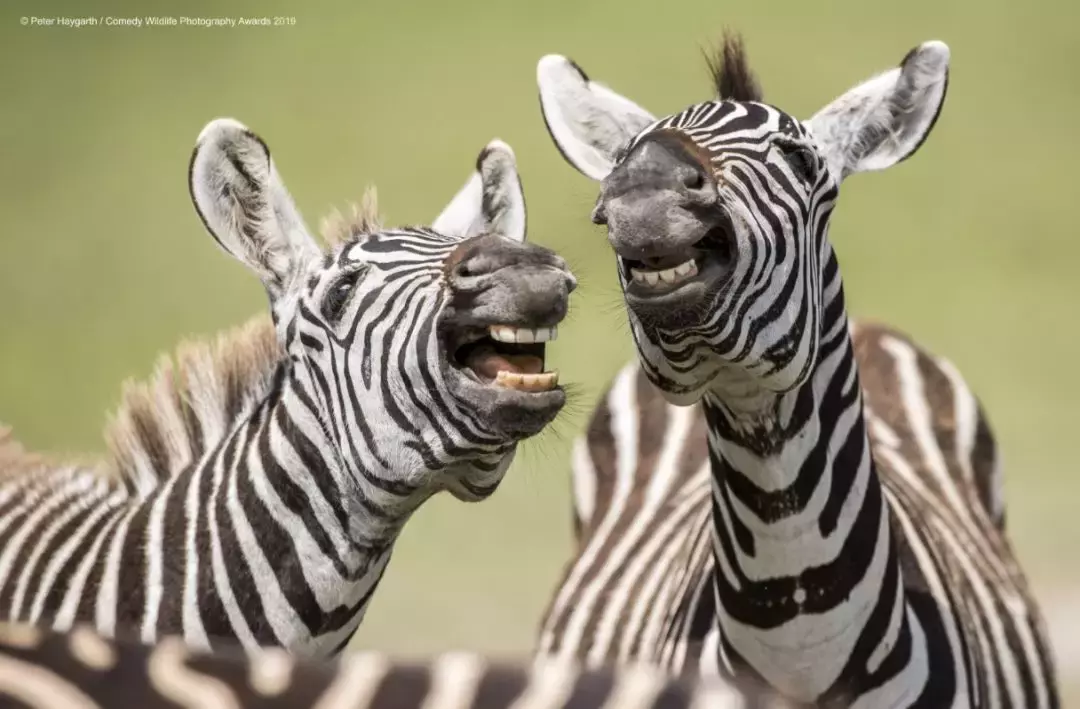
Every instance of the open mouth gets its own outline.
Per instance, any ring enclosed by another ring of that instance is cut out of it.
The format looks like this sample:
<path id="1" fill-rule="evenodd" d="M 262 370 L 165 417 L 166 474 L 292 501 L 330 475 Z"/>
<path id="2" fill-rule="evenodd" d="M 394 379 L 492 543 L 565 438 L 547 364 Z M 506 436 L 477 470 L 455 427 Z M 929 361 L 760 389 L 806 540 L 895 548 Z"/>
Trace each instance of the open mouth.
<path id="1" fill-rule="evenodd" d="M 512 325 L 491 325 L 486 328 L 467 331 L 456 338 L 451 348 L 451 365 L 465 376 L 481 384 L 528 393 L 540 393 L 554 391 L 558 386 L 558 371 L 545 371 L 545 343 L 557 339 L 557 327 L 524 328 Z"/>
<path id="2" fill-rule="evenodd" d="M 726 226 L 717 226 L 710 230 L 699 240 L 690 246 L 671 253 L 645 259 L 631 259 L 619 256 L 624 278 L 630 287 L 639 295 L 652 294 L 663 294 L 675 291 L 685 284 L 697 280 L 704 274 L 713 277 L 721 277 L 730 272 L 735 256 L 735 241 Z"/>

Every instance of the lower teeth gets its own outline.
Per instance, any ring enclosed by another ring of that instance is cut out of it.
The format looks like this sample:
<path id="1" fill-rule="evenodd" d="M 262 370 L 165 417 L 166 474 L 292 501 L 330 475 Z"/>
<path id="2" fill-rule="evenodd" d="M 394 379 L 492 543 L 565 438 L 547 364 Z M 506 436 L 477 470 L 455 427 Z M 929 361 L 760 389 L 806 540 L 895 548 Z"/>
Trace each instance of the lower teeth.
<path id="1" fill-rule="evenodd" d="M 494 380 L 496 384 L 505 388 L 523 391 L 535 392 L 550 391 L 558 385 L 558 372 L 547 372 L 539 374 L 527 374 L 517 373 L 500 370 Z"/>

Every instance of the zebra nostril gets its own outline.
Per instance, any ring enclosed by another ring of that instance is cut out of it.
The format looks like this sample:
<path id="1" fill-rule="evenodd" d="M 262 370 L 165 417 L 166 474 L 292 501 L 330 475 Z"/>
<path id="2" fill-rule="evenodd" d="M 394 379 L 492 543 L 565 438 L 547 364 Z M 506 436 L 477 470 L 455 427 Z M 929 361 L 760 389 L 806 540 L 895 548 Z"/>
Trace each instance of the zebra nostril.
<path id="1" fill-rule="evenodd" d="M 601 225 L 607 224 L 607 216 L 606 212 L 601 204 L 597 204 L 591 215 L 591 220 L 594 224 Z"/>

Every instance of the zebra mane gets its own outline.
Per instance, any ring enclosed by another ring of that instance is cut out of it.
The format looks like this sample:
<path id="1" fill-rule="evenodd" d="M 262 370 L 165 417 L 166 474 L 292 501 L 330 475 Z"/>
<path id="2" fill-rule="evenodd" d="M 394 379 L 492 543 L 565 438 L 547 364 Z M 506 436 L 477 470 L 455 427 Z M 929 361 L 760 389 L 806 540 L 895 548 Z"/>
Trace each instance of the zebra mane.
<path id="1" fill-rule="evenodd" d="M 370 234 L 381 230 L 383 226 L 377 203 L 377 192 L 374 186 L 367 188 L 359 203 L 354 203 L 351 207 L 350 214 L 346 216 L 336 210 L 323 219 L 320 225 L 320 231 L 325 241 L 333 248 L 364 234 Z"/>
<path id="2" fill-rule="evenodd" d="M 276 373 L 285 357 L 269 314 L 260 314 L 244 324 L 218 334 L 215 338 L 194 339 L 180 343 L 173 356 L 167 354 L 159 360 L 153 374 L 144 381 L 128 380 L 123 386 L 120 404 L 104 429 L 107 457 L 96 464 L 87 461 L 87 467 L 96 467 L 108 476 L 120 479 L 140 494 L 148 492 L 202 456 L 212 446 L 219 442 L 237 420 L 245 416 L 271 391 Z M 352 205 L 347 216 L 335 210 L 320 223 L 323 237 L 331 249 L 353 238 L 382 229 L 375 188 L 369 186 L 359 202 Z M 13 437 L 11 429 L 0 424 L 0 473 L 4 476 L 75 463 L 71 460 L 55 461 L 41 454 L 29 452 Z"/>
<path id="3" fill-rule="evenodd" d="M 760 102 L 763 98 L 763 93 L 757 78 L 750 68 L 743 41 L 739 34 L 725 31 L 720 46 L 711 53 L 705 52 L 705 58 L 717 98 L 727 100 Z"/>
<path id="4" fill-rule="evenodd" d="M 284 355 L 269 315 L 258 315 L 239 327 L 220 333 L 215 340 L 193 340 L 180 344 L 174 358 L 162 357 L 153 375 L 145 383 L 126 382 L 121 404 L 104 432 L 109 453 L 108 467 L 140 491 L 149 490 L 200 457 L 226 434 L 230 427 L 268 394 Z M 331 248 L 382 228 L 375 187 L 368 187 L 358 203 L 353 204 L 347 216 L 336 210 L 321 221 L 321 235 Z"/>
<path id="5" fill-rule="evenodd" d="M 138 494 L 146 494 L 189 464 L 222 439 L 232 425 L 268 394 L 284 356 L 269 315 L 258 315 L 241 326 L 222 332 L 213 340 L 192 340 L 180 343 L 174 356 L 162 356 L 153 374 L 145 381 L 128 380 L 124 385 L 120 404 L 105 427 L 106 457 L 95 461 L 85 456 L 53 456 L 29 451 L 14 438 L 11 428 L 0 424 L 0 475 L 6 477 L 65 467 L 72 469 L 94 469 L 106 477 L 120 480 Z"/>
<path id="6" fill-rule="evenodd" d="M 39 468 L 46 463 L 44 456 L 27 451 L 13 436 L 11 428 L 0 424 L 0 474 L 5 476 L 17 474 Z"/>
<path id="7" fill-rule="evenodd" d="M 149 490 L 200 457 L 208 447 L 217 444 L 235 422 L 266 396 L 272 386 L 275 372 L 285 357 L 269 315 L 259 315 L 240 326 L 219 334 L 214 340 L 189 340 L 178 345 L 174 358 L 166 355 L 160 359 L 153 375 L 144 382 L 126 381 L 120 405 L 104 430 L 109 457 L 106 467 L 140 491 Z"/>

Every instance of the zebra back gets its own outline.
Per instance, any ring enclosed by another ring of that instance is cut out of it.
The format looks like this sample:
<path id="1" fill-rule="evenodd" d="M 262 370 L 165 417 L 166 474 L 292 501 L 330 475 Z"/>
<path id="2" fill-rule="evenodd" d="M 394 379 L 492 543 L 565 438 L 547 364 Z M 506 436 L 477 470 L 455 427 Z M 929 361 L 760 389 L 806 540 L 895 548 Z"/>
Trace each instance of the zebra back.
<path id="1" fill-rule="evenodd" d="M 278 648 L 260 650 L 247 656 L 235 650 L 206 654 L 189 651 L 179 638 L 170 637 L 151 647 L 126 638 L 107 640 L 84 625 L 62 634 L 24 625 L 0 625 L 0 707 L 25 706 L 53 709 L 107 709 L 113 707 L 159 709 L 178 706 L 205 709 L 299 709 L 420 709 L 527 707 L 533 709 L 614 707 L 668 709 L 726 709 L 789 706 L 776 700 L 772 692 L 755 685 L 669 677 L 644 667 L 581 671 L 569 663 L 518 664 L 492 661 L 473 653 L 449 653 L 428 661 L 397 661 L 376 652 L 347 653 L 340 661 L 321 663 L 299 659 Z"/>
<path id="2" fill-rule="evenodd" d="M 542 621 L 538 650 L 542 654 L 583 660 L 590 665 L 611 661 L 644 660 L 666 666 L 682 666 L 682 658 L 671 657 L 671 652 L 686 652 L 671 640 L 689 633 L 688 626 L 700 608 L 712 622 L 711 605 L 698 603 L 711 566 L 708 533 L 710 480 L 704 419 L 698 407 L 680 407 L 667 403 L 634 359 L 618 373 L 594 410 L 585 433 L 575 441 L 572 471 L 576 550 L 567 565 Z"/>

